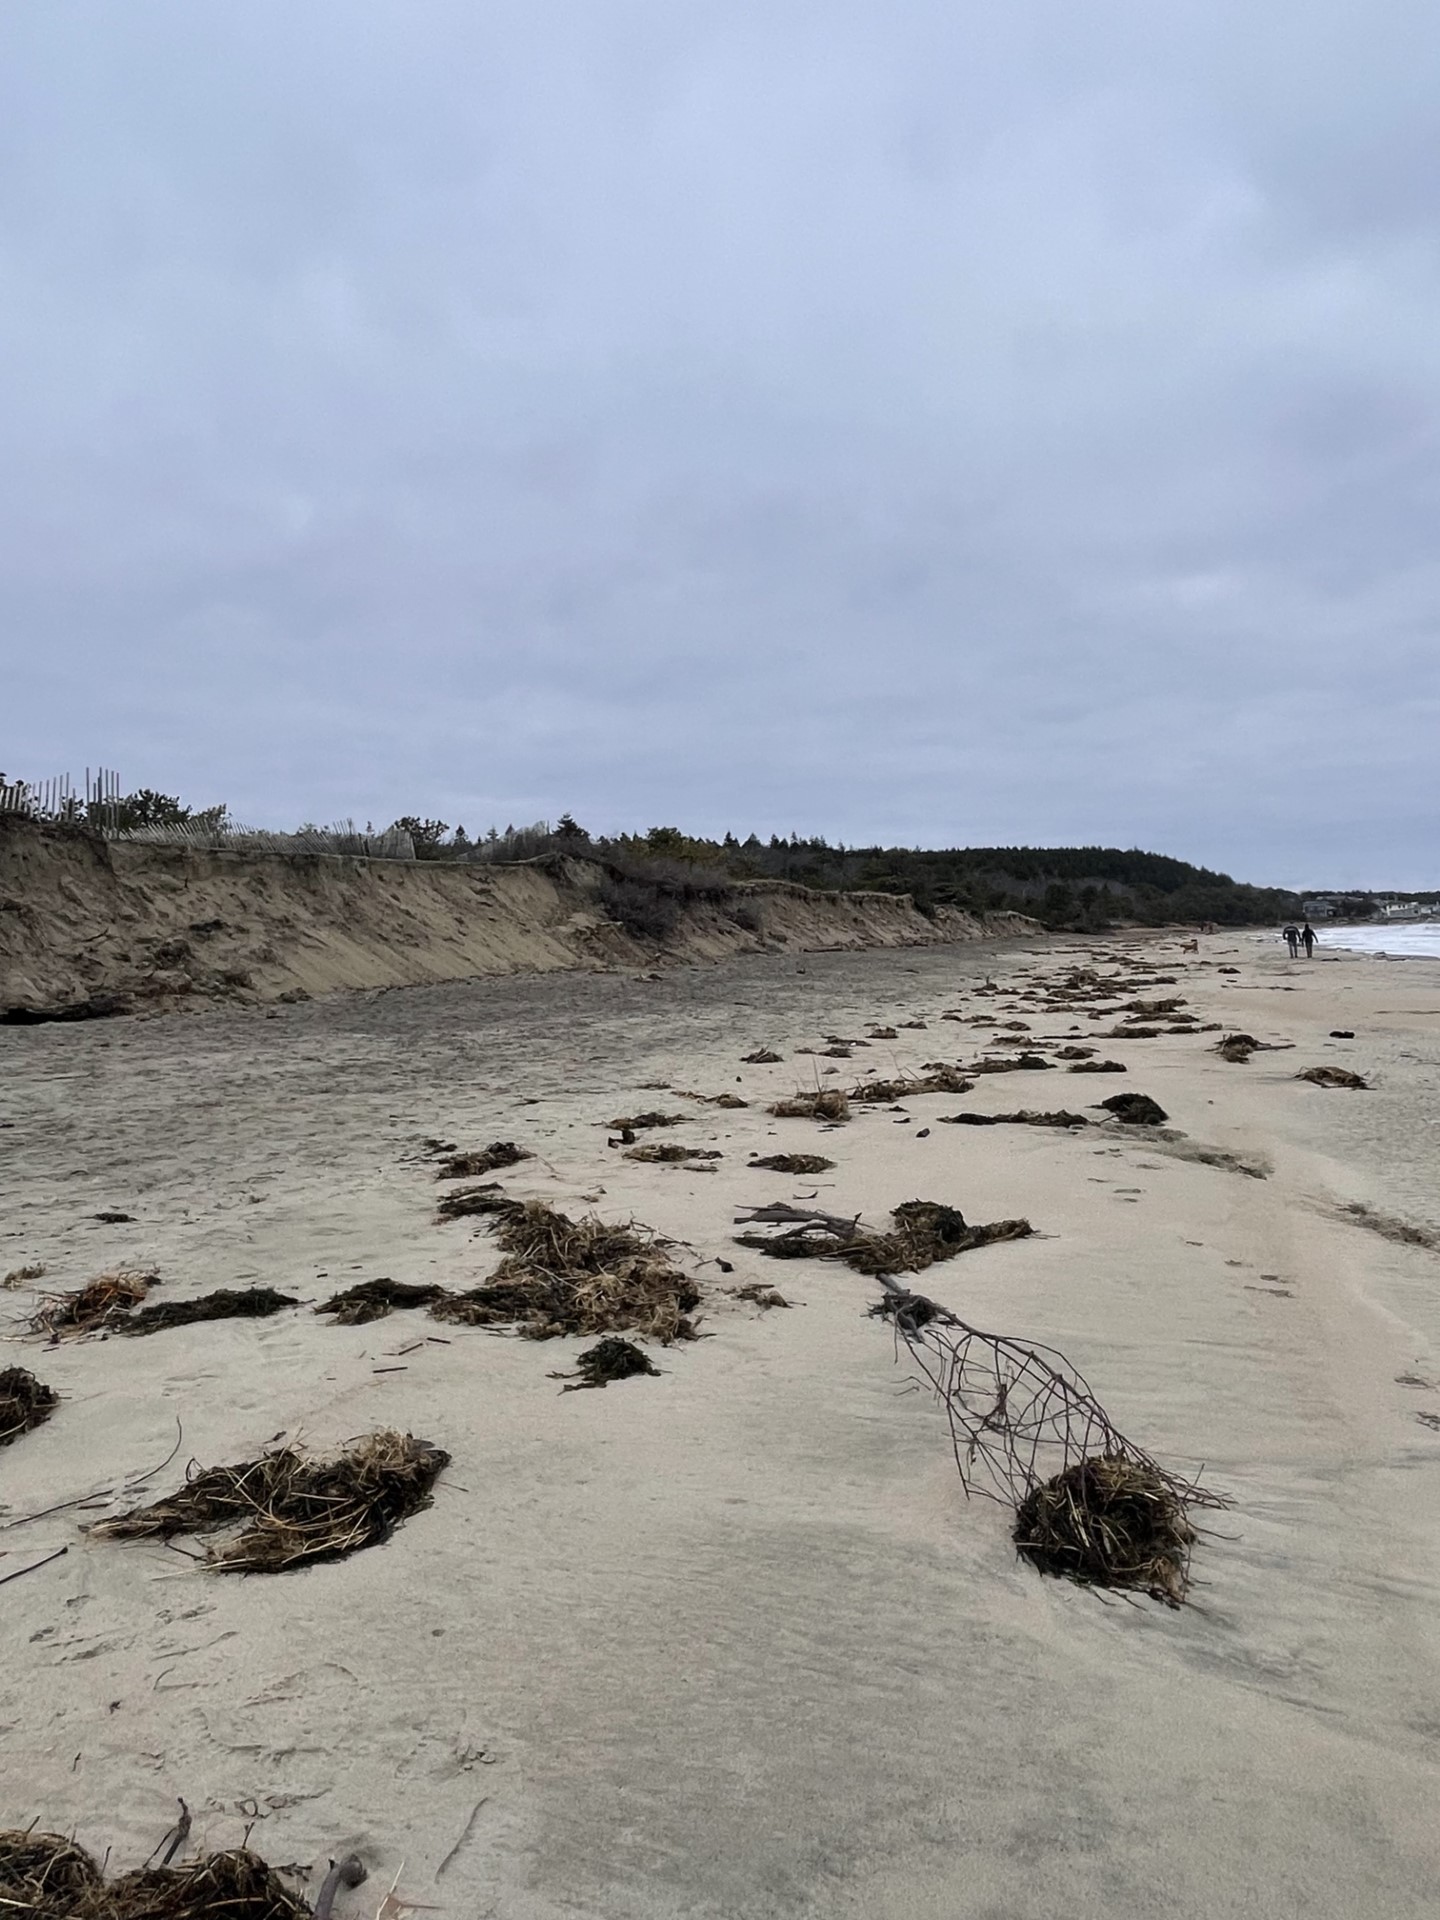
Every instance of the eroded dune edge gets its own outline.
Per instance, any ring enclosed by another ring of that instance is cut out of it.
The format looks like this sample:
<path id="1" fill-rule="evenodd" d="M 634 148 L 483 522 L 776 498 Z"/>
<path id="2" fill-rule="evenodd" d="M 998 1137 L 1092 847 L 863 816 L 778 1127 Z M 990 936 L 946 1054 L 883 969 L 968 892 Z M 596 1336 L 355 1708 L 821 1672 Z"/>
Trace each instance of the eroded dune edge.
<path id="1" fill-rule="evenodd" d="M 709 961 L 747 952 L 928 946 L 1031 931 L 1022 915 L 920 914 L 908 896 L 865 892 L 824 894 L 778 881 L 737 882 L 718 896 L 676 901 L 663 940 L 635 937 L 606 909 L 603 865 L 561 856 L 509 866 L 420 863 L 117 843 L 16 818 L 0 819 L 0 1017 L 70 1017 L 223 1000 L 241 1003 L 517 973 Z"/>

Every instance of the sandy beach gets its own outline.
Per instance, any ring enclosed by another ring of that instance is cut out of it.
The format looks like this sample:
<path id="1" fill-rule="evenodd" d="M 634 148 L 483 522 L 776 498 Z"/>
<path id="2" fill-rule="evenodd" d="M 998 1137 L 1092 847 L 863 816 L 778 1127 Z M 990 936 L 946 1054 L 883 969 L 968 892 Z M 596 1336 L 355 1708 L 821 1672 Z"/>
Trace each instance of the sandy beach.
<path id="1" fill-rule="evenodd" d="M 1440 1221 L 1435 1165 L 1440 963 L 1328 952 L 1292 965 L 1273 938 L 1227 932 L 1184 954 L 1173 935 L 750 957 L 648 977 L 564 973 L 335 996 L 306 1003 L 0 1031 L 0 1272 L 45 1267 L 0 1295 L 1 1364 L 28 1367 L 62 1395 L 53 1419 L 0 1452 L 1 1825 L 57 1828 L 123 1867 L 147 1857 L 185 1799 L 204 1847 L 250 1845 L 310 1877 L 353 1848 L 370 1869 L 335 1914 L 374 1915 L 391 1883 L 404 1909 L 508 1920 L 756 1920 L 786 1914 L 874 1920 L 1195 1920 L 1219 1914 L 1410 1920 L 1431 1908 L 1440 1865 Z M 972 1323 L 1058 1347 L 1135 1442 L 1229 1497 L 1227 1511 L 1199 1513 L 1190 1602 L 1179 1610 L 1044 1578 L 1016 1556 L 1006 1510 L 963 1493 L 942 1415 L 871 1306 L 876 1283 L 833 1263 L 773 1261 L 734 1243 L 739 1211 L 796 1199 L 875 1223 L 913 1197 L 949 1202 L 975 1222 L 1028 1217 L 1035 1236 L 962 1254 L 918 1283 Z M 473 1288 L 499 1259 L 484 1222 L 438 1222 L 431 1140 L 520 1143 L 536 1156 L 499 1177 L 510 1192 L 669 1235 L 702 1291 L 701 1340 L 648 1349 L 661 1375 L 562 1394 L 581 1339 L 534 1342 L 400 1312 L 368 1326 L 335 1327 L 308 1309 L 336 1289 L 379 1276 Z M 82 1526 L 128 1502 L 109 1492 L 166 1462 L 143 1497 L 178 1486 L 186 1464 L 247 1460 L 281 1437 L 321 1449 L 384 1426 L 426 1437 L 452 1454 L 432 1504 L 370 1551 L 279 1576 L 222 1577 L 160 1544 L 89 1539 Z M 264 1283 L 307 1303 L 271 1318 L 48 1345 L 25 1330 L 41 1299 L 120 1266 L 159 1270 L 158 1299 Z M 1123 1062 L 1125 1076 L 1070 1076 L 1064 1064 L 980 1078 L 975 1091 L 861 1108 L 839 1129 L 765 1113 L 782 1095 L 976 1058 L 998 1036 L 978 1019 L 1021 1020 L 1049 1059 L 1067 1042 Z M 1119 952 L 1147 959 L 1200 1023 L 1277 1044 L 1240 1066 L 1216 1056 L 1217 1030 L 1103 1039 L 1114 1019 L 1038 1010 L 1027 987 Z M 957 1109 L 1094 1108 L 1117 1089 L 1152 1095 L 1178 1134 L 939 1125 Z M 720 1153 L 710 1170 L 629 1161 L 606 1122 L 651 1106 L 688 1115 L 667 1137 Z M 746 1166 L 777 1150 L 825 1154 L 836 1168 L 803 1180 Z M 1368 1091 L 1328 1090 L 1295 1078 L 1317 1064 L 1363 1073 Z M 895 1027 L 844 1059 L 796 1050 Z M 763 1311 L 733 1290 L 778 1286 L 792 1307 Z"/>

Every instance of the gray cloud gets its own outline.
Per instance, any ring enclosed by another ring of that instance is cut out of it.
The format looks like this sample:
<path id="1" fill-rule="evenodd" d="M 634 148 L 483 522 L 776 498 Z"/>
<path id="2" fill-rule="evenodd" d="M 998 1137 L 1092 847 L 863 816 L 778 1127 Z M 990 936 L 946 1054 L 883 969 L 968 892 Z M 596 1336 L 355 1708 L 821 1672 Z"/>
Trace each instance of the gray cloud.
<path id="1" fill-rule="evenodd" d="M 593 825 L 820 831 L 849 840 L 1145 843 L 1262 880 L 1409 882 L 1434 874 L 1439 336 L 1440 150 L 1432 134 L 1440 16 L 1422 6 L 1060 5 L 701 3 L 247 5 L 73 5 L 11 10 L 0 29 L 0 508 L 0 766 L 36 774 L 100 761 L 263 822 L 422 810 L 478 827 L 572 810 Z"/>

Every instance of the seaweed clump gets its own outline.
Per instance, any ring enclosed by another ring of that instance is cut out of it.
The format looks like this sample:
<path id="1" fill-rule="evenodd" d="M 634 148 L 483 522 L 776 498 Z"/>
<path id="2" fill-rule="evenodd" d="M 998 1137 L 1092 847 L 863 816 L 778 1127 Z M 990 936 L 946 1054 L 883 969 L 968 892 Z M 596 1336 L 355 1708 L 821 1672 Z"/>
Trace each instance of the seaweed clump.
<path id="1" fill-rule="evenodd" d="M 846 1122 L 852 1117 L 848 1097 L 837 1089 L 827 1089 L 811 1093 L 801 1093 L 774 1103 L 766 1110 L 774 1117 L 807 1118 L 835 1123 Z"/>
<path id="2" fill-rule="evenodd" d="M 405 1309 L 431 1305 L 443 1296 L 445 1289 L 435 1283 L 407 1283 L 381 1277 L 359 1283 L 335 1294 L 315 1308 L 316 1313 L 332 1316 L 335 1325 L 365 1325 L 386 1317 L 396 1308 Z"/>
<path id="3" fill-rule="evenodd" d="M 0 1370 L 0 1446 L 8 1445 L 50 1418 L 60 1396 L 53 1389 L 22 1368 L 12 1367 Z"/>
<path id="4" fill-rule="evenodd" d="M 1098 1104 L 1108 1111 L 1119 1121 L 1125 1124 L 1139 1126 L 1159 1126 L 1167 1120 L 1168 1115 L 1160 1105 L 1148 1096 L 1136 1093 L 1114 1095 Z"/>
<path id="5" fill-rule="evenodd" d="M 1237 1032 L 1225 1035 L 1213 1050 L 1229 1063 L 1246 1064 L 1254 1052 L 1260 1049 L 1261 1043 L 1252 1035 Z"/>
<path id="6" fill-rule="evenodd" d="M 311 1562 L 339 1558 L 387 1539 L 401 1521 L 431 1504 L 431 1489 L 451 1457 L 442 1448 L 391 1429 L 365 1436 L 329 1459 L 311 1459 L 290 1448 L 277 1448 L 249 1462 L 194 1471 L 177 1494 L 97 1523 L 91 1533 L 104 1538 L 127 1539 L 209 1532 L 240 1524 L 238 1537 L 206 1553 L 206 1565 L 223 1572 L 276 1572 Z"/>
<path id="7" fill-rule="evenodd" d="M 576 1372 L 580 1377 L 562 1388 L 562 1392 L 604 1388 L 613 1382 L 641 1375 L 659 1377 L 660 1371 L 642 1350 L 629 1341 L 617 1336 L 608 1336 L 576 1357 Z M 551 1378 L 564 1379 L 572 1377 L 557 1373 Z"/>
<path id="8" fill-rule="evenodd" d="M 0 1905 L 23 1920 L 208 1920 L 223 1914 L 226 1920 L 311 1920 L 311 1910 L 260 1857 L 244 1848 L 212 1854 L 182 1865 L 147 1867 L 123 1874 L 106 1883 L 95 1860 L 71 1839 L 30 1829 L 0 1832 Z"/>
<path id="9" fill-rule="evenodd" d="M 1196 1536 L 1173 1480 L 1148 1463 L 1118 1453 L 1084 1457 L 1049 1479 L 1033 1485 L 1017 1508 L 1013 1537 L 1019 1554 L 1045 1573 L 1087 1585 L 1137 1589 L 1173 1606 L 1181 1605 L 1188 1585 L 1189 1551 Z"/>
<path id="10" fill-rule="evenodd" d="M 430 1309 L 435 1318 L 471 1325 L 514 1325 L 523 1336 L 536 1339 L 628 1331 L 639 1332 L 664 1343 L 696 1336 L 689 1314 L 700 1302 L 699 1288 L 672 1264 L 659 1242 L 630 1226 L 609 1225 L 592 1215 L 576 1221 L 538 1201 L 496 1206 L 497 1240 L 507 1256 L 486 1284 L 462 1293 L 442 1295 Z"/>
<path id="11" fill-rule="evenodd" d="M 1324 1088 L 1339 1088 L 1357 1090 L 1368 1090 L 1369 1083 L 1363 1076 L 1345 1069 L 1321 1065 L 1297 1073 L 1296 1078 Z"/>
<path id="12" fill-rule="evenodd" d="M 1002 1124 L 1010 1124 L 1063 1129 L 1076 1129 L 1086 1127 L 1089 1123 L 1084 1116 L 1066 1110 L 1042 1111 L 1021 1109 L 1016 1111 L 994 1114 L 967 1112 L 940 1117 L 943 1124 L 986 1126 Z"/>
<path id="13" fill-rule="evenodd" d="M 939 1065 L 920 1076 L 907 1078 L 877 1079 L 862 1083 L 850 1090 L 849 1098 L 857 1103 L 874 1104 L 891 1104 L 908 1098 L 931 1093 L 962 1094 L 973 1090 L 974 1082 L 961 1068 Z"/>
<path id="14" fill-rule="evenodd" d="M 287 1308 L 300 1305 L 299 1300 L 267 1287 L 253 1287 L 248 1289 L 219 1289 L 188 1301 L 165 1301 L 146 1306 L 115 1322 L 114 1330 L 127 1336 L 151 1334 L 174 1327 L 229 1318 L 254 1318 L 269 1317 Z"/>
<path id="15" fill-rule="evenodd" d="M 835 1169 L 835 1161 L 819 1155 L 781 1153 L 763 1157 L 753 1158 L 748 1162 L 748 1167 L 779 1172 L 791 1175 L 814 1175 Z"/>
<path id="16" fill-rule="evenodd" d="M 685 1146 L 673 1143 L 654 1143 L 627 1148 L 624 1158 L 646 1163 L 669 1164 L 679 1164 L 696 1161 L 711 1162 L 723 1157 L 719 1150 Z"/>
<path id="17" fill-rule="evenodd" d="M 1086 1059 L 1071 1065 L 1068 1070 L 1072 1073 L 1081 1074 L 1106 1073 L 1125 1073 L 1128 1069 L 1123 1063 L 1107 1059 L 1103 1060 Z"/>
<path id="18" fill-rule="evenodd" d="M 532 1153 L 512 1142 L 496 1141 L 486 1148 L 455 1153 L 446 1158 L 436 1173 L 437 1180 L 474 1177 L 513 1166 L 534 1157 Z"/>

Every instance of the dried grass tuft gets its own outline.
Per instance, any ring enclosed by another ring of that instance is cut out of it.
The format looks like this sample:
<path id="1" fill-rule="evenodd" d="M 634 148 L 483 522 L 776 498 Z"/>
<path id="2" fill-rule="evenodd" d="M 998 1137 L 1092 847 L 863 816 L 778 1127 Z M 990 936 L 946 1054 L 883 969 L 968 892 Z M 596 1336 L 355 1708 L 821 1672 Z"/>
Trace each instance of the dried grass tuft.
<path id="1" fill-rule="evenodd" d="M 311 1920 L 310 1910 L 259 1857 L 245 1849 L 216 1853 L 184 1865 L 141 1868 L 105 1883 L 98 1865 L 84 1849 L 62 1835 L 25 1830 L 0 1832 L 0 1910 L 21 1920 L 222 1920 Z"/>
<path id="2" fill-rule="evenodd" d="M 497 1240 L 508 1256 L 485 1284 L 465 1293 L 444 1295 L 430 1308 L 434 1317 L 467 1325 L 513 1325 L 529 1339 L 633 1331 L 667 1343 L 696 1335 L 689 1314 L 702 1297 L 692 1280 L 673 1266 L 657 1240 L 634 1226 L 611 1226 L 592 1215 L 575 1221 L 540 1202 L 516 1203 L 498 1215 Z"/>
<path id="3" fill-rule="evenodd" d="M 534 1157 L 532 1153 L 511 1142 L 497 1141 L 483 1149 L 453 1153 L 443 1162 L 436 1174 L 437 1180 L 475 1177 L 513 1166 Z"/>
<path id="4" fill-rule="evenodd" d="M 475 1187 L 458 1189 L 442 1196 L 437 1203 L 437 1219 L 444 1220 L 471 1217 L 486 1217 L 506 1213 L 522 1204 L 495 1182 L 489 1182 Z"/>
<path id="5" fill-rule="evenodd" d="M 48 1420 L 59 1400 L 58 1393 L 23 1368 L 13 1367 L 0 1370 L 0 1446 L 8 1445 Z"/>
<path id="6" fill-rule="evenodd" d="M 155 1271 L 116 1270 L 99 1276 L 77 1291 L 55 1295 L 44 1301 L 31 1320 L 30 1331 L 56 1339 L 106 1330 L 123 1322 L 132 1308 L 139 1305 L 159 1278 Z"/>
<path id="7" fill-rule="evenodd" d="M 390 1429 L 365 1436 L 329 1459 L 312 1459 L 291 1448 L 277 1448 L 250 1462 L 195 1471 L 175 1495 L 97 1523 L 90 1531 L 101 1538 L 129 1539 L 207 1532 L 238 1525 L 243 1528 L 235 1539 L 206 1553 L 207 1566 L 225 1572 L 276 1572 L 322 1560 L 339 1558 L 387 1539 L 401 1521 L 431 1504 L 431 1488 L 451 1457 L 441 1448 Z"/>
<path id="8" fill-rule="evenodd" d="M 1135 1589 L 1178 1607 L 1187 1590 L 1190 1548 L 1196 1537 L 1173 1479 L 1147 1463 L 1119 1453 L 1084 1457 L 1051 1478 L 1032 1487 L 1018 1506 L 1013 1536 L 1019 1553 L 1043 1572 L 1083 1584 Z"/>

